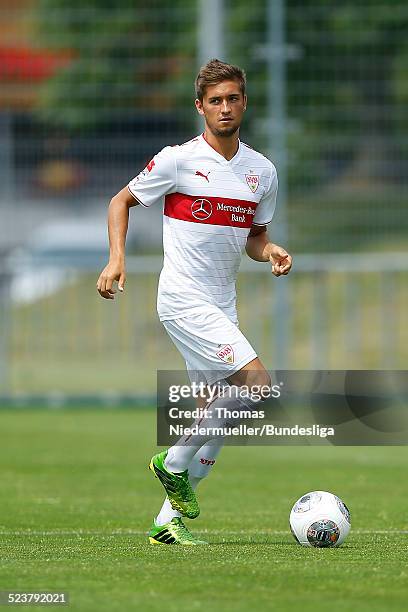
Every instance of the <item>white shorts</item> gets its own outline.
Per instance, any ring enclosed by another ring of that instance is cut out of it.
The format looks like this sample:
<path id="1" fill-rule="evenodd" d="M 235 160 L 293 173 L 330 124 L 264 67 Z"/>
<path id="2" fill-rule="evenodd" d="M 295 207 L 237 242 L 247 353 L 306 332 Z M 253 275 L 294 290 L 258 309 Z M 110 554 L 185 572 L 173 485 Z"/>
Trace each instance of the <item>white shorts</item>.
<path id="1" fill-rule="evenodd" d="M 244 366 L 257 357 L 256 352 L 238 327 L 238 321 L 232 322 L 224 312 L 215 306 L 207 305 L 201 310 L 181 318 L 161 321 L 167 332 L 185 360 L 188 373 L 191 381 L 212 384 L 229 376 L 238 371 Z"/>

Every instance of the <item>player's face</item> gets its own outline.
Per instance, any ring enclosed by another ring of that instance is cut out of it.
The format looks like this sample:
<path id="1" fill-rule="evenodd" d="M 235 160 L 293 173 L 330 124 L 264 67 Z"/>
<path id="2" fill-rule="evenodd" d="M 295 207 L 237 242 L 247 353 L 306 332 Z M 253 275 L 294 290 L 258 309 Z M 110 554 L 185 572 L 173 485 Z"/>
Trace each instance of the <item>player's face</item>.
<path id="1" fill-rule="evenodd" d="M 203 115 L 206 123 L 209 129 L 215 136 L 228 137 L 233 135 L 239 128 L 241 124 L 244 111 L 246 110 L 247 97 L 243 95 L 240 88 L 239 81 L 234 80 L 224 81 L 218 84 L 207 86 L 202 103 L 198 98 L 195 102 L 199 114 Z"/>

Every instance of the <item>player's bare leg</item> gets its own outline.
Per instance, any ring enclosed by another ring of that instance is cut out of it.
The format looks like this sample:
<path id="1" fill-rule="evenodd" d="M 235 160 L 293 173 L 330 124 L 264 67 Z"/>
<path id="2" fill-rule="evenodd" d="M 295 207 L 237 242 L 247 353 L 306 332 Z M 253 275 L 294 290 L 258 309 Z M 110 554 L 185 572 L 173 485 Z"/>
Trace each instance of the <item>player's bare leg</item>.
<path id="1" fill-rule="evenodd" d="M 251 361 L 242 368 L 227 378 L 228 382 L 232 385 L 241 386 L 245 385 L 251 388 L 254 386 L 266 386 L 270 387 L 271 381 L 269 373 L 267 372 L 259 358 L 257 357 Z"/>

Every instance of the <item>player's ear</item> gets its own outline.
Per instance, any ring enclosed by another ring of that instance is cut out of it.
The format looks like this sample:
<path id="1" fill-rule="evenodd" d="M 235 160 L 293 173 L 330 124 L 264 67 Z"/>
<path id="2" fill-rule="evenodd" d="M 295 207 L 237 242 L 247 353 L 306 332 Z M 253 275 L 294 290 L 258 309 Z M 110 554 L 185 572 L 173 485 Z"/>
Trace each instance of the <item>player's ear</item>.
<path id="1" fill-rule="evenodd" d="M 204 115 L 203 105 L 201 101 L 198 99 L 195 100 L 195 105 L 197 110 L 200 115 Z"/>
<path id="2" fill-rule="evenodd" d="M 245 111 L 247 107 L 247 96 L 245 93 L 244 98 L 244 106 L 243 110 Z"/>

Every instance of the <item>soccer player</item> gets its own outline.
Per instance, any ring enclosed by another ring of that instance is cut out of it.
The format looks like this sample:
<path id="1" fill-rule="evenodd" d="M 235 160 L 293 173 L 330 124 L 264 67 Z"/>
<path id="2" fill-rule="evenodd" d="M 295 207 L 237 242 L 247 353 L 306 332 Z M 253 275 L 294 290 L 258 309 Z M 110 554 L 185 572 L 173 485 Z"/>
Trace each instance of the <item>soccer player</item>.
<path id="1" fill-rule="evenodd" d="M 163 202 L 163 229 L 164 263 L 159 282 L 157 306 L 159 317 L 170 337 L 183 356 L 191 379 L 212 385 L 222 380 L 233 388 L 271 386 L 270 377 L 252 346 L 238 327 L 235 282 L 243 250 L 255 261 L 271 263 L 272 272 L 276 277 L 289 274 L 293 260 L 285 249 L 269 240 L 266 226 L 271 222 L 275 209 L 277 190 L 277 174 L 274 165 L 266 158 L 239 140 L 239 130 L 247 104 L 245 72 L 238 67 L 214 59 L 201 68 L 196 79 L 196 109 L 205 121 L 205 132 L 184 144 L 162 149 L 138 175 L 110 201 L 108 217 L 110 259 L 96 283 L 101 297 L 114 300 L 114 281 L 122 293 L 125 283 L 125 245 L 130 207 L 138 205 L 146 208 Z M 200 513 L 195 491 L 201 480 L 210 472 L 222 445 L 222 439 L 209 436 L 189 435 L 167 450 L 152 457 L 149 467 L 164 486 L 167 496 L 149 532 L 149 541 L 154 544 L 171 544 L 194 545 L 207 543 L 196 538 L 184 524 L 182 517 L 195 518 Z M 243 406 L 237 396 L 227 399 L 216 396 L 210 405 L 200 397 L 197 406 L 214 409 L 229 402 L 232 407 Z M 211 416 L 198 421 L 203 427 Z"/>

